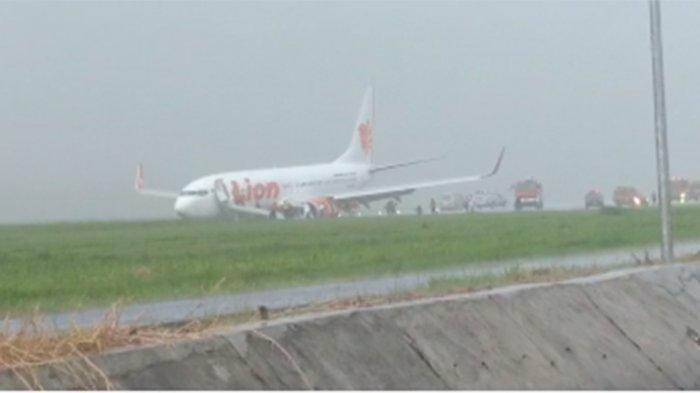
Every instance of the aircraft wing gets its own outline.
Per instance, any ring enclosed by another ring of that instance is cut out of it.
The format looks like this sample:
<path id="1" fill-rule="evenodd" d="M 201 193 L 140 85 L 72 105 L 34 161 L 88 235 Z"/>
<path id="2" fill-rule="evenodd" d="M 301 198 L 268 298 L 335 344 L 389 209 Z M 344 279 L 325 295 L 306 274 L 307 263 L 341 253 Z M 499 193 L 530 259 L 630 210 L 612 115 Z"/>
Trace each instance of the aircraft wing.
<path id="1" fill-rule="evenodd" d="M 333 200 L 338 203 L 349 202 L 358 202 L 363 204 L 367 204 L 374 201 L 391 198 L 398 198 L 412 193 L 418 189 L 435 187 L 463 183 L 482 180 L 490 177 L 496 174 L 499 169 L 506 149 L 502 149 L 495 165 L 491 172 L 481 175 L 451 178 L 400 185 L 381 188 L 358 190 L 333 196 Z"/>
<path id="2" fill-rule="evenodd" d="M 370 173 L 375 173 L 383 171 L 391 170 L 414 165 L 432 162 L 444 158 L 444 156 L 438 157 L 409 161 L 383 165 L 379 166 L 374 166 L 370 169 Z"/>

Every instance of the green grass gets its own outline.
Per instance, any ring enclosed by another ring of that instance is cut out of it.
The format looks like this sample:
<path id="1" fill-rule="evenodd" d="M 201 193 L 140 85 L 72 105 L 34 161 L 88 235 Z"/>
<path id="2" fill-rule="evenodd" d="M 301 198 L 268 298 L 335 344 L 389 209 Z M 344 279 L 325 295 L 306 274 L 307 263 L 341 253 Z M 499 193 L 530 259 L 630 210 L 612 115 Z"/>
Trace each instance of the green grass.
<path id="1" fill-rule="evenodd" d="M 241 291 L 384 274 L 395 274 L 472 262 L 532 256 L 544 256 L 644 244 L 658 240 L 658 216 L 653 209 L 605 214 L 597 212 L 560 212 L 369 218 L 332 220 L 252 221 L 182 221 L 87 223 L 14 226 L 0 226 L 0 311 L 26 311 L 38 305 L 44 310 L 70 309 L 111 303 L 119 299 L 127 302 Z M 685 208 L 675 210 L 674 220 L 675 234 L 677 239 L 700 239 L 700 208 Z"/>

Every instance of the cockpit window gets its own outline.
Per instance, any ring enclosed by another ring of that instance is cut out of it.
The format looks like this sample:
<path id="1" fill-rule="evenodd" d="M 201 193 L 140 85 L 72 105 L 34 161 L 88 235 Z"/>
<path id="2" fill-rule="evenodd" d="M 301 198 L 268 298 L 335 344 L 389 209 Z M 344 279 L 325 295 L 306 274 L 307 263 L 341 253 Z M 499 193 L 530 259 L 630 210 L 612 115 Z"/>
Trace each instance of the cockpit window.
<path id="1" fill-rule="evenodd" d="M 185 190 L 181 191 L 180 196 L 200 196 L 200 197 L 208 195 L 209 190 Z"/>

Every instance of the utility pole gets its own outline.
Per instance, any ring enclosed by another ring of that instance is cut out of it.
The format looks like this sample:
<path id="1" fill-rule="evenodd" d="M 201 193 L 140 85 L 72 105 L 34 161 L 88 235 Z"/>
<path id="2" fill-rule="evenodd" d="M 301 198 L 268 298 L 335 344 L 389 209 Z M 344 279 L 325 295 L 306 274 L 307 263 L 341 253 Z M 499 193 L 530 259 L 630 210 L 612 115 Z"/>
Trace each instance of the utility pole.
<path id="1" fill-rule="evenodd" d="M 659 209 L 661 221 L 661 258 L 663 262 L 669 263 L 673 261 L 673 242 L 671 224 L 670 197 L 669 188 L 669 159 L 667 141 L 667 128 L 665 102 L 665 93 L 661 28 L 660 0 L 649 0 L 653 81 L 655 117 L 655 131 Z"/>

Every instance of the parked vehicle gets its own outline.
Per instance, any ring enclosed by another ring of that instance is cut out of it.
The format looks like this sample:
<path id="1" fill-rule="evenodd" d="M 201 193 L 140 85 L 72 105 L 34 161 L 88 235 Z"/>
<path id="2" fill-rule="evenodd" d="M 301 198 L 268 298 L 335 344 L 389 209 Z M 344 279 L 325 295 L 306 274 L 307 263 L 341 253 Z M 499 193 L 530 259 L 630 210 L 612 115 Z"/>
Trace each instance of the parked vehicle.
<path id="1" fill-rule="evenodd" d="M 700 199 L 700 181 L 695 181 L 690 184 L 690 186 L 687 198 L 688 200 L 699 201 Z"/>
<path id="2" fill-rule="evenodd" d="M 533 179 L 529 179 L 516 183 L 513 187 L 515 191 L 514 208 L 518 211 L 525 207 L 533 207 L 541 211 L 543 207 L 543 194 L 542 185 L 537 181 Z"/>
<path id="3" fill-rule="evenodd" d="M 585 208 L 587 209 L 591 208 L 604 207 L 604 197 L 602 193 L 596 190 L 590 190 L 585 196 Z"/>
<path id="4" fill-rule="evenodd" d="M 669 183 L 671 200 L 673 202 L 685 203 L 689 197 L 691 188 L 691 183 L 687 179 L 681 178 L 671 178 Z"/>
<path id="5" fill-rule="evenodd" d="M 613 200 L 616 206 L 621 207 L 632 207 L 637 208 L 644 207 L 648 206 L 648 201 L 636 188 L 629 186 L 620 186 L 615 189 L 613 196 Z"/>
<path id="6" fill-rule="evenodd" d="M 488 208 L 493 209 L 499 207 L 505 207 L 507 204 L 507 199 L 501 195 L 502 194 L 486 192 L 482 190 L 479 190 L 471 196 L 470 201 L 471 210 Z"/>
<path id="7" fill-rule="evenodd" d="M 446 212 L 451 211 L 457 211 L 464 210 L 465 201 L 467 200 L 463 194 L 457 193 L 450 194 L 446 194 L 442 195 L 440 200 L 439 207 L 440 211 Z"/>

